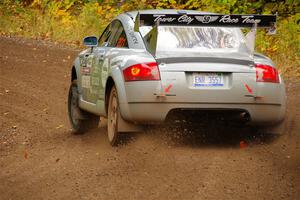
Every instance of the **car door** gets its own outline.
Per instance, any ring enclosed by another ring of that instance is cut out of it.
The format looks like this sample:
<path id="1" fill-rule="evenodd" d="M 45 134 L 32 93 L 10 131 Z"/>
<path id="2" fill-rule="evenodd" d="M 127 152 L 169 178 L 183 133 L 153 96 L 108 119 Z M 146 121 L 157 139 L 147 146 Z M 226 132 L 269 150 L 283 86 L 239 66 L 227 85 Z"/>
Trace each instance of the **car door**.
<path id="1" fill-rule="evenodd" d="M 104 61 L 104 57 L 106 48 L 107 47 L 112 34 L 111 28 L 111 24 L 109 24 L 100 37 L 98 41 L 98 46 L 88 50 L 84 54 L 81 59 L 82 61 L 81 68 L 82 78 L 81 82 L 82 86 L 82 93 L 83 100 L 88 101 L 86 102 L 96 103 L 97 99 L 99 99 L 99 92 L 97 91 L 101 90 L 102 85 L 101 82 L 101 69 Z"/>
<path id="2" fill-rule="evenodd" d="M 127 45 L 127 40 L 123 39 L 119 39 L 122 32 L 123 28 L 120 21 L 116 20 L 110 24 L 104 32 L 99 39 L 99 46 L 93 50 L 93 52 L 88 58 L 87 63 L 91 63 L 90 86 L 89 91 L 89 95 L 87 100 L 92 103 L 96 103 L 97 100 L 104 101 L 105 97 L 105 86 L 108 74 L 108 70 L 110 63 L 110 58 L 109 53 L 110 49 L 116 47 L 117 45 L 121 46 L 122 45 Z"/>

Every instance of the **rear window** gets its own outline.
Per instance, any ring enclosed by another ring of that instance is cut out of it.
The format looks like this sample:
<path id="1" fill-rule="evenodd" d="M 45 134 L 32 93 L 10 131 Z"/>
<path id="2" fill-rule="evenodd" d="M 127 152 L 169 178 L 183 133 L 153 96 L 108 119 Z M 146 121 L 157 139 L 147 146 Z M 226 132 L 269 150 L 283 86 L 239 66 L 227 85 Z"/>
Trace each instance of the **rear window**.
<path id="1" fill-rule="evenodd" d="M 158 33 L 157 52 L 176 52 L 180 51 L 205 52 L 223 52 L 225 51 L 236 52 L 241 50 L 241 48 L 245 48 L 245 40 L 240 28 L 206 27 L 168 26 L 158 26 Z M 152 26 L 144 26 L 140 28 L 140 33 L 144 36 L 151 30 Z"/>

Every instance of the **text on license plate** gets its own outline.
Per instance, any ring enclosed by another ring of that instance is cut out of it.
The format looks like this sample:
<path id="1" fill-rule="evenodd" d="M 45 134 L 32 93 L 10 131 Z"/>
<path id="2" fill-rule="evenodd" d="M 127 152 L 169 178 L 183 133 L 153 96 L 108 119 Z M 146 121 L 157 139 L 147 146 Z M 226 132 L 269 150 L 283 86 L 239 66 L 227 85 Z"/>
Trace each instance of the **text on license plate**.
<path id="1" fill-rule="evenodd" d="M 196 87 L 220 87 L 224 86 L 224 81 L 222 73 L 194 73 L 193 76 L 193 85 Z"/>

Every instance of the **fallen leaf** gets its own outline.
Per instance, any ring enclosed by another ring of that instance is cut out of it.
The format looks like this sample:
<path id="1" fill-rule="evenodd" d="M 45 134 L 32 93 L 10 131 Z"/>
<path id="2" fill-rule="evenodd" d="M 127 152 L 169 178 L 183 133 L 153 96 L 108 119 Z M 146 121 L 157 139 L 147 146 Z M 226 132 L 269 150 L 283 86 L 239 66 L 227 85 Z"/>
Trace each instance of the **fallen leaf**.
<path id="1" fill-rule="evenodd" d="M 24 150 L 24 158 L 27 159 L 28 158 L 28 154 L 27 150 Z"/>
<path id="2" fill-rule="evenodd" d="M 59 129 L 63 127 L 62 123 L 61 125 L 57 126 L 56 129 Z"/>
<path id="3" fill-rule="evenodd" d="M 14 129 L 16 129 L 18 127 L 15 125 L 11 127 Z"/>

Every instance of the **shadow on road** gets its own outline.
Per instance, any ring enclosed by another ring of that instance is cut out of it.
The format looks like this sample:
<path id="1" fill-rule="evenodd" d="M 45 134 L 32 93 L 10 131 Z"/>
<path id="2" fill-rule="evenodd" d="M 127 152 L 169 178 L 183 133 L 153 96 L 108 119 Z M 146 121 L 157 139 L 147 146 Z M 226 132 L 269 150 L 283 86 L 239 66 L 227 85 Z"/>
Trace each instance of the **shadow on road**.
<path id="1" fill-rule="evenodd" d="M 270 144 L 280 137 L 277 135 L 261 133 L 249 127 L 245 127 L 231 124 L 208 124 L 182 123 L 175 123 L 171 124 L 168 124 L 145 127 L 145 132 L 141 133 L 131 133 L 121 134 L 120 143 L 119 147 L 124 147 L 133 143 L 139 143 L 139 139 L 146 136 L 145 140 L 155 141 L 156 142 L 165 144 L 168 146 L 184 146 L 202 148 L 210 147 L 229 148 L 242 148 L 247 146 L 251 146 L 265 144 Z M 106 127 L 107 126 L 103 125 L 98 128 L 90 131 L 82 135 L 73 135 L 70 131 L 68 137 L 80 139 L 82 142 L 90 145 L 93 144 L 97 146 L 103 143 L 108 143 Z"/>
<path id="2" fill-rule="evenodd" d="M 248 127 L 240 127 L 232 125 L 225 125 L 205 126 L 198 125 L 192 124 L 184 124 L 180 124 L 172 125 L 166 125 L 154 128 L 154 129 L 148 132 L 155 137 L 160 137 L 167 142 L 168 145 L 177 146 L 204 147 L 213 147 L 236 148 L 242 148 L 248 146 L 263 144 L 269 144 L 279 138 L 279 136 L 271 134 L 261 133 Z"/>

